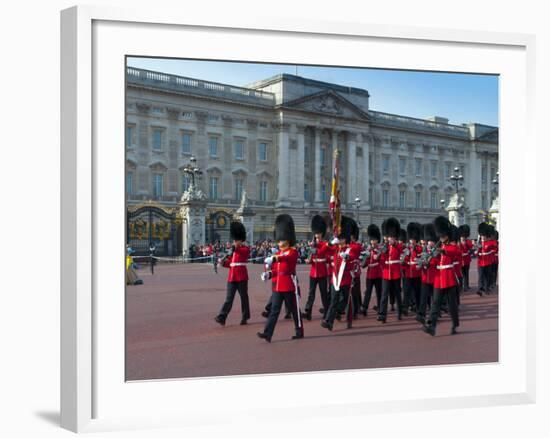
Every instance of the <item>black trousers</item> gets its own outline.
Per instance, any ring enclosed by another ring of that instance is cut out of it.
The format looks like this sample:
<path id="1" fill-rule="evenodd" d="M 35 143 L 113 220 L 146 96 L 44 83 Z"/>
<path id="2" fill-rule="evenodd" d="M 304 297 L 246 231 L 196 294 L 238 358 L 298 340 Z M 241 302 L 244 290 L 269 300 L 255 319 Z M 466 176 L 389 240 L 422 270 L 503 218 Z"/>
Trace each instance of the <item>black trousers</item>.
<path id="1" fill-rule="evenodd" d="M 419 303 L 417 307 L 417 315 L 425 319 L 427 306 L 429 305 L 431 306 L 433 294 L 433 284 L 421 283 L 421 295 Z"/>
<path id="2" fill-rule="evenodd" d="M 219 316 L 225 320 L 230 312 L 232 308 L 233 303 L 236 292 L 238 292 L 240 297 L 241 305 L 242 319 L 247 321 L 250 317 L 250 310 L 248 292 L 248 281 L 243 281 L 239 282 L 227 282 L 227 288 L 226 299 L 220 311 Z"/>
<path id="3" fill-rule="evenodd" d="M 451 317 L 453 327 L 458 327 L 459 325 L 458 305 L 456 292 L 457 290 L 456 286 L 443 289 L 434 289 L 433 296 L 433 303 L 431 308 L 430 317 L 430 323 L 431 327 L 435 329 L 439 316 L 441 305 L 442 297 L 446 297 L 449 308 L 449 312 Z"/>
<path id="4" fill-rule="evenodd" d="M 368 310 L 370 303 L 373 288 L 375 288 L 376 298 L 377 300 L 376 305 L 379 310 L 381 302 L 382 284 L 382 280 L 380 277 L 375 279 L 366 279 L 366 288 L 363 302 L 363 306 L 364 310 Z"/>
<path id="5" fill-rule="evenodd" d="M 496 285 L 497 271 L 498 264 L 494 263 L 491 265 L 490 266 L 490 277 L 489 286 L 492 287 Z"/>
<path id="6" fill-rule="evenodd" d="M 331 298 L 329 307 L 325 317 L 325 321 L 332 325 L 338 313 L 341 313 L 341 307 L 344 302 L 344 311 L 346 303 L 347 304 L 350 291 L 350 285 L 344 285 L 340 286 L 340 290 L 337 292 L 333 285 L 331 285 Z"/>
<path id="7" fill-rule="evenodd" d="M 330 304 L 330 302 L 327 290 L 328 280 L 327 282 L 328 277 L 314 278 L 310 277 L 309 282 L 309 289 L 307 301 L 305 307 L 305 313 L 311 313 L 315 299 L 316 286 L 318 286 L 320 292 L 321 302 L 325 312 L 326 313 Z"/>
<path id="8" fill-rule="evenodd" d="M 413 304 L 417 307 L 420 303 L 421 287 L 421 277 L 417 277 L 413 278 L 404 278 L 404 308 L 407 309 Z"/>
<path id="9" fill-rule="evenodd" d="M 470 265 L 464 265 L 462 268 L 463 282 L 463 286 L 464 290 L 468 290 L 470 288 L 469 283 L 469 277 Z"/>
<path id="10" fill-rule="evenodd" d="M 402 308 L 401 295 L 399 291 L 401 279 L 390 280 L 382 279 L 382 287 L 381 304 L 379 307 L 379 313 L 382 318 L 386 319 L 388 303 L 388 299 L 393 292 L 397 306 L 397 311 L 398 317 L 400 317 Z"/>
<path id="11" fill-rule="evenodd" d="M 492 269 L 491 266 L 482 266 L 484 267 L 479 267 L 479 289 L 482 290 L 487 291 L 490 285 L 490 280 L 491 274 L 490 270 Z"/>
<path id="12" fill-rule="evenodd" d="M 270 339 L 273 335 L 274 331 L 283 303 L 284 302 L 287 309 L 289 309 L 294 321 L 295 329 L 297 335 L 303 333 L 303 327 L 300 327 L 301 322 L 298 312 L 297 300 L 295 292 L 273 292 L 270 300 L 271 304 L 271 309 L 264 330 Z"/>
<path id="13" fill-rule="evenodd" d="M 361 283 L 360 277 L 358 277 L 353 280 L 352 285 L 351 294 L 352 292 L 353 307 L 353 311 L 355 317 L 358 313 L 359 313 L 361 305 L 361 290 L 360 281 Z"/>

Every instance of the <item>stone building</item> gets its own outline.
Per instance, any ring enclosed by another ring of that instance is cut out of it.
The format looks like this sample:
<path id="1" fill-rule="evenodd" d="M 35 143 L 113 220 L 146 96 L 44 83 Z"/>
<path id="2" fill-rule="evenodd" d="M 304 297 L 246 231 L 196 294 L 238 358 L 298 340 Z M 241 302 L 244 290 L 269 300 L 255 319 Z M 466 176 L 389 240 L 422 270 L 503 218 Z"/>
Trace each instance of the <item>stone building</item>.
<path id="1" fill-rule="evenodd" d="M 151 200 L 167 208 L 176 206 L 190 182 L 183 169 L 193 154 L 203 174 L 197 185 L 209 197 L 206 213 L 206 239 L 228 239 L 228 222 L 239 207 L 243 191 L 247 193 L 250 208 L 254 213 L 254 238 L 271 237 L 275 215 L 286 212 L 293 216 L 299 237 L 307 237 L 311 215 L 327 210 L 331 184 L 333 151 L 336 146 L 341 150 L 341 199 L 344 213 L 359 219 L 363 229 L 392 215 L 405 224 L 411 221 L 427 222 L 442 213 L 440 199 L 449 200 L 454 188 L 449 178 L 456 166 L 465 179 L 460 190 L 467 205 L 466 220 L 475 228 L 493 199 L 492 182 L 498 169 L 498 128 L 474 123 L 453 126 L 443 117 L 421 119 L 370 110 L 368 90 L 333 84 L 287 74 L 282 74 L 241 87 L 128 67 L 127 72 L 126 180 L 128 207 Z"/>

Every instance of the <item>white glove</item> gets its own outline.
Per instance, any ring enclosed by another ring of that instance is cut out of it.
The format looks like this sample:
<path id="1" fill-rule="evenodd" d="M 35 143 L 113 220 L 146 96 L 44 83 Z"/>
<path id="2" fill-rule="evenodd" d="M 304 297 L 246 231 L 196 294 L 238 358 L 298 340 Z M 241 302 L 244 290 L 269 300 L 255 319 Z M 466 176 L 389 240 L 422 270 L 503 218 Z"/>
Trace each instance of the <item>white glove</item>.
<path id="1" fill-rule="evenodd" d="M 271 272 L 263 272 L 261 275 L 261 280 L 265 282 L 266 281 L 270 279 L 271 277 Z"/>
<path id="2" fill-rule="evenodd" d="M 335 237 L 331 240 L 331 244 L 334 245 L 336 245 L 340 243 L 340 240 L 336 237 Z"/>
<path id="3" fill-rule="evenodd" d="M 349 254 L 345 252 L 340 252 L 339 254 L 342 259 L 344 260 L 348 260 L 349 258 Z"/>
<path id="4" fill-rule="evenodd" d="M 267 266 L 271 266 L 273 262 L 273 256 L 270 256 L 266 258 L 265 257 L 264 264 Z"/>

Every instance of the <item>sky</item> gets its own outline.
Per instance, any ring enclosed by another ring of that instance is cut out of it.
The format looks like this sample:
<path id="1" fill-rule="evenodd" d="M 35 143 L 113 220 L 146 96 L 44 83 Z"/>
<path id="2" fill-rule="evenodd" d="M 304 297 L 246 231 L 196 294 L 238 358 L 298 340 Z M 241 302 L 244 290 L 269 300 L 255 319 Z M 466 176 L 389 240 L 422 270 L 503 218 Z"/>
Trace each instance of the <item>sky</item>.
<path id="1" fill-rule="evenodd" d="M 128 58 L 128 65 L 135 67 L 164 72 L 199 79 L 241 86 L 282 73 L 297 74 L 304 77 L 368 90 L 370 97 L 370 109 L 390 113 L 424 119 L 431 116 L 441 116 L 449 119 L 449 123 L 458 125 L 465 123 L 474 122 L 498 127 L 498 76 L 474 74 L 357 68 L 249 63 L 151 58 Z"/>

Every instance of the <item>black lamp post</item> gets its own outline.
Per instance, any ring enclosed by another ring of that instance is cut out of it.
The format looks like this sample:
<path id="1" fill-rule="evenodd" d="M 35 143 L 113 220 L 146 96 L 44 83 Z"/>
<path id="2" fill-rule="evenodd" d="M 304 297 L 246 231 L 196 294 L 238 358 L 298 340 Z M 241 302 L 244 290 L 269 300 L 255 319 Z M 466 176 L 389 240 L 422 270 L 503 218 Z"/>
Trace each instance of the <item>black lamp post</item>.
<path id="1" fill-rule="evenodd" d="M 459 185 L 459 184 L 462 185 L 464 178 L 460 171 L 459 167 L 455 167 L 454 170 L 453 175 L 451 175 L 449 179 L 452 181 L 455 187 L 455 192 L 458 193 Z"/>
<path id="2" fill-rule="evenodd" d="M 156 250 L 156 247 L 154 243 L 151 243 L 149 247 L 150 255 L 150 264 L 151 274 L 154 274 L 154 265 L 155 263 L 154 254 Z"/>
<path id="3" fill-rule="evenodd" d="M 191 177 L 191 185 L 194 186 L 195 184 L 195 176 L 199 179 L 203 172 L 202 171 L 196 164 L 196 159 L 194 156 L 190 156 L 190 163 L 185 165 L 183 169 L 183 172 Z"/>

